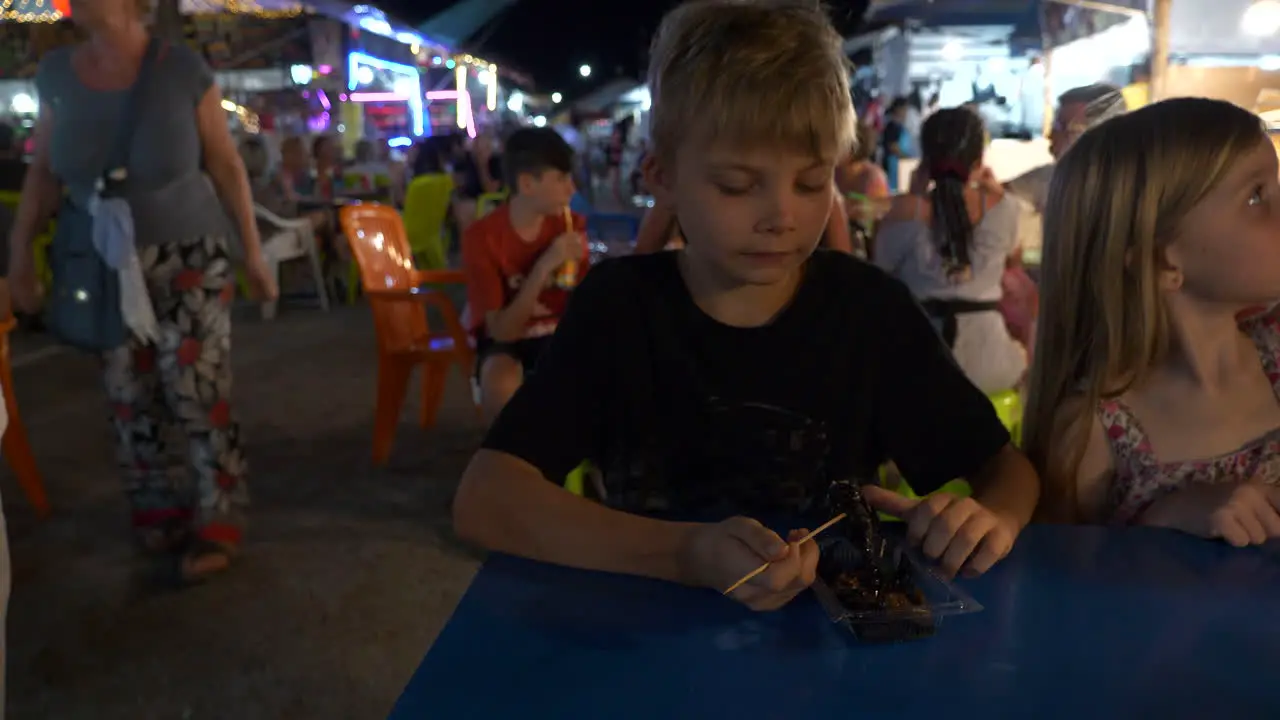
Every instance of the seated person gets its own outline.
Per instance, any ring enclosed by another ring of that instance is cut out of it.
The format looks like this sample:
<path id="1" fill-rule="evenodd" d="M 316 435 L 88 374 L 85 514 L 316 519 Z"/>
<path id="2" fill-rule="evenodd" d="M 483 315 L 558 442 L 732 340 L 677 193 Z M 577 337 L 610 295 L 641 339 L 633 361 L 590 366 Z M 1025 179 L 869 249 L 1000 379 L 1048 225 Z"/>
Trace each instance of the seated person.
<path id="1" fill-rule="evenodd" d="M 568 206 L 575 189 L 572 178 L 573 152 L 563 138 L 551 128 L 519 129 L 509 140 L 504 158 L 507 183 L 514 191 L 509 201 L 466 228 L 462 243 L 463 268 L 467 279 L 470 328 L 477 342 L 477 373 L 482 409 L 493 419 L 535 367 L 546 341 L 556 330 L 571 289 L 588 269 L 589 253 L 584 239 L 585 219 L 572 214 L 573 227 L 567 226 Z M 566 263 L 577 264 L 571 282 L 556 282 Z"/>
<path id="2" fill-rule="evenodd" d="M 315 179 L 312 174 L 311 160 L 302 138 L 297 136 L 289 136 L 281 143 L 280 150 L 281 154 L 278 181 L 283 189 L 295 200 L 304 198 L 314 200 L 318 199 Z"/>
<path id="3" fill-rule="evenodd" d="M 16 132 L 12 126 L 4 123 L 0 123 L 0 191 L 21 193 L 27 169 L 27 164 L 23 159 L 22 148 L 18 140 Z"/>
<path id="4" fill-rule="evenodd" d="M 1032 362 L 1035 338 L 1035 325 L 1039 312 L 1039 290 L 1035 282 L 1026 271 L 1022 260 L 1023 250 L 1021 244 L 1009 255 L 1001 280 L 1002 296 L 999 305 L 999 309 L 1009 333 L 1025 349 L 1028 365 Z"/>
<path id="5" fill-rule="evenodd" d="M 319 135 L 313 139 L 311 156 L 314 163 L 312 175 L 314 179 L 314 192 L 320 199 L 331 200 L 340 195 L 345 190 L 342 175 L 341 150 L 334 137 L 326 135 Z"/>
<path id="6" fill-rule="evenodd" d="M 578 568 L 644 576 L 723 591 L 767 561 L 768 568 L 729 595 L 756 610 L 782 607 L 814 581 L 819 549 L 799 538 L 827 517 L 815 517 L 813 507 L 836 480 L 870 481 L 883 463 L 894 459 L 917 490 L 928 492 L 959 476 L 975 488 L 971 499 L 943 494 L 918 502 L 869 484 L 864 493 L 876 508 L 905 519 L 910 537 L 949 572 L 981 573 L 1006 555 L 1036 505 L 1040 485 L 1029 463 L 1012 445 L 989 400 L 964 377 L 905 287 L 877 269 L 843 253 L 815 249 L 832 210 L 834 164 L 851 149 L 855 123 L 841 38 L 819 6 L 761 0 L 704 0 L 680 5 L 664 19 L 653 47 L 651 128 L 655 156 L 647 177 L 661 204 L 674 210 L 687 241 L 686 249 L 606 260 L 585 276 L 537 369 L 503 410 L 462 478 L 453 506 L 456 533 L 487 548 Z M 585 458 L 603 473 L 603 504 L 573 496 L 559 485 Z M 798 521 L 780 536 L 760 521 Z M 795 83 L 796 67 L 806 68 L 805 82 Z"/>
<path id="7" fill-rule="evenodd" d="M 1083 134 L 1057 165 L 1045 214 L 1046 254 L 1042 266 L 1043 312 L 1025 419 L 1026 447 L 1044 474 L 1044 518 L 1050 521 L 1161 527 L 1239 546 L 1273 544 L 1280 538 L 1280 318 L 1273 309 L 1240 322 L 1236 314 L 1272 305 L 1280 294 L 1280 224 L 1275 209 L 1280 201 L 1280 165 L 1264 124 L 1251 111 L 1221 100 L 1188 97 L 1165 100 L 1110 120 Z"/>
<path id="8" fill-rule="evenodd" d="M 1008 260 L 1017 245 L 1022 206 L 993 181 L 983 167 L 984 129 L 979 115 L 965 108 L 940 109 L 925 122 L 921 132 L 922 162 L 913 179 L 911 193 L 896 197 L 874 240 L 873 262 L 903 282 L 916 295 L 953 351 L 957 363 L 977 387 L 990 395 L 1019 385 L 1028 366 L 1025 349 L 1011 336 L 998 307 L 1002 296 L 1001 280 Z"/>
<path id="9" fill-rule="evenodd" d="M 389 178 L 390 174 L 390 162 L 385 151 L 386 145 L 385 141 L 375 141 L 367 139 L 361 139 L 355 145 L 353 162 L 347 166 L 343 172 L 344 176 L 359 176 L 361 184 L 351 189 L 363 192 L 370 192 L 376 189 L 376 185 L 378 177 Z"/>
<path id="10" fill-rule="evenodd" d="M 874 234 L 877 222 L 888 211 L 890 204 L 890 193 L 887 178 L 882 168 L 873 161 L 872 156 L 877 148 L 878 139 L 870 126 L 859 123 L 854 151 L 836 168 L 836 186 L 844 198 L 852 230 L 854 253 L 865 260 L 870 254 L 870 239 Z"/>
<path id="11" fill-rule="evenodd" d="M 241 142 L 240 153 L 245 166 L 255 204 L 283 219 L 296 219 L 304 216 L 317 231 L 327 232 L 332 229 L 331 213 L 320 210 L 301 215 L 298 204 L 299 197 L 289 179 L 290 174 L 286 168 L 274 173 L 270 172 L 270 158 L 264 141 L 259 137 L 251 136 Z M 268 231 L 274 228 L 262 228 Z"/>

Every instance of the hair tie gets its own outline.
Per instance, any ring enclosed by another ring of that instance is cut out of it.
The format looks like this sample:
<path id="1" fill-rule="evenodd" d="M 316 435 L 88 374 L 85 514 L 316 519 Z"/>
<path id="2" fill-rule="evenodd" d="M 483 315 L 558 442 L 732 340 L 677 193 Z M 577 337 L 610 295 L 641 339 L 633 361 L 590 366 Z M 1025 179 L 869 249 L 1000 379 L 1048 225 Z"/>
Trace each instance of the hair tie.
<path id="1" fill-rule="evenodd" d="M 929 167 L 930 176 L 935 180 L 954 179 L 962 182 L 967 181 L 971 173 L 969 168 L 966 168 L 962 163 L 953 160 L 931 163 Z"/>

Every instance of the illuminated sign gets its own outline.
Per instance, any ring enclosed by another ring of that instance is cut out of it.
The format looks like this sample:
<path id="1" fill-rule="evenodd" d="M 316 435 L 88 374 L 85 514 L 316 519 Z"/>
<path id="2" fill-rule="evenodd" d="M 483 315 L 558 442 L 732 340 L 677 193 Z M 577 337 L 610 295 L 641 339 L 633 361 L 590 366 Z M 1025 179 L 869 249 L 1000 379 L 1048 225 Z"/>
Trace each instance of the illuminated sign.
<path id="1" fill-rule="evenodd" d="M 350 99 L 357 102 L 375 102 L 402 101 L 408 104 L 413 125 L 413 134 L 420 137 L 425 133 L 424 114 L 424 100 L 420 75 L 416 67 L 373 57 L 364 53 L 353 52 L 348 55 L 348 88 L 351 92 Z"/>

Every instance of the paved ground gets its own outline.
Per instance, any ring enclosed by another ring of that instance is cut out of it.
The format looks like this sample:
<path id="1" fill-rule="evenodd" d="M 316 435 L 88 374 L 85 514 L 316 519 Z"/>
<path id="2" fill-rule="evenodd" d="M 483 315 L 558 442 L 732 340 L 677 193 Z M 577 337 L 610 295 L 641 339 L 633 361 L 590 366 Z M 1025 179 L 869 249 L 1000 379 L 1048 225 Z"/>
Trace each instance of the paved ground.
<path id="1" fill-rule="evenodd" d="M 146 566 L 129 544 L 125 507 L 111 458 L 104 406 L 92 360 L 25 338 L 15 343 L 16 388 L 56 512 L 52 520 L 36 524 L 6 466 L 0 476 L 13 545 L 15 576 L 9 619 L 9 717 L 13 720 L 151 720 L 382 719 L 451 612 L 477 567 L 477 555 L 457 544 L 449 531 L 448 508 L 457 479 L 480 434 L 461 376 L 453 376 L 438 429 L 423 433 L 412 420 L 417 403 L 409 404 L 390 468 L 373 470 L 368 458 L 375 377 L 375 346 L 368 309 L 358 305 L 323 314 L 311 308 L 285 308 L 271 325 L 249 316 L 235 328 L 236 401 L 247 439 L 254 504 L 252 536 L 243 563 L 217 583 L 179 593 L 158 593 L 144 580 Z"/>

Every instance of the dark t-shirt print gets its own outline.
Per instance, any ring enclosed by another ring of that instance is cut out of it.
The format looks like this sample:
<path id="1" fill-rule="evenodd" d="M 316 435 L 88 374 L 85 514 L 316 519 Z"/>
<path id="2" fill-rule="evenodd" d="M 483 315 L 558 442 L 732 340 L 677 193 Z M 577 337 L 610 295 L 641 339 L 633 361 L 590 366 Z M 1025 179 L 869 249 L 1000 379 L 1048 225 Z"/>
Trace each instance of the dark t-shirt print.
<path id="1" fill-rule="evenodd" d="M 630 442 L 614 456 L 614 462 L 604 469 L 605 503 L 620 509 L 678 513 L 684 515 L 715 515 L 748 512 L 797 514 L 807 512 L 814 497 L 820 497 L 827 484 L 829 433 L 826 423 L 775 405 L 757 402 L 735 402 L 713 397 L 699 402 L 700 408 L 661 436 L 649 436 L 647 442 Z"/>
<path id="2" fill-rule="evenodd" d="M 697 421 L 702 426 L 673 455 L 672 477 L 695 480 L 673 483 L 678 506 L 697 512 L 731 508 L 747 512 L 805 512 L 810 499 L 826 485 L 828 435 L 825 423 L 775 405 L 710 398 Z"/>

